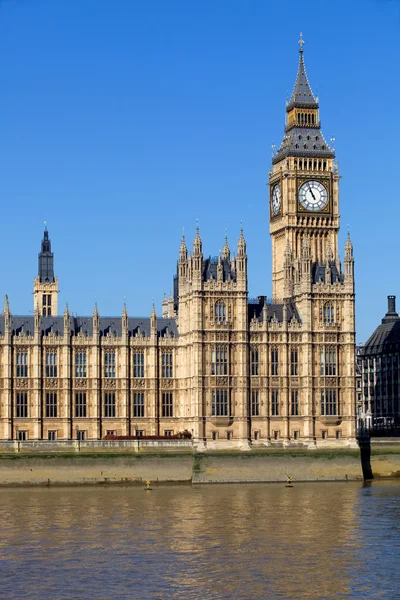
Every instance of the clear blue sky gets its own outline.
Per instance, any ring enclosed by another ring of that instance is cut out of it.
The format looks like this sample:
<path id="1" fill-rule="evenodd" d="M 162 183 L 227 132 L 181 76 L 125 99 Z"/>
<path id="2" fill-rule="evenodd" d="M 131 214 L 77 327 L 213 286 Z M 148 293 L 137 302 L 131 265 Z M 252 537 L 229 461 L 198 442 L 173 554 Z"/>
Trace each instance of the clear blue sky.
<path id="1" fill-rule="evenodd" d="M 355 249 L 358 341 L 365 341 L 385 313 L 387 294 L 400 294 L 399 242 L 400 204 L 399 180 L 400 120 L 400 1 L 394 0 L 283 2 L 260 0 L 145 1 L 123 0 L 4 0 L 0 2 L 0 190 L 1 205 L 0 294 L 8 293 L 13 314 L 28 314 L 33 310 L 32 289 L 45 219 L 48 223 L 60 285 L 60 313 L 67 298 L 72 313 L 91 314 L 96 299 L 102 316 L 121 313 L 125 297 L 130 316 L 148 316 L 153 298 L 159 312 L 163 293 L 171 291 L 183 226 L 190 247 L 198 217 L 205 255 L 215 255 L 221 250 L 226 227 L 231 248 L 236 245 L 242 219 L 248 247 L 250 296 L 271 293 L 271 258 L 267 183 L 272 144 L 282 140 L 286 97 L 292 91 L 297 69 L 299 32 L 303 31 L 307 72 L 314 92 L 319 95 L 324 137 L 335 136 L 341 176 L 341 248 L 349 224 Z"/>

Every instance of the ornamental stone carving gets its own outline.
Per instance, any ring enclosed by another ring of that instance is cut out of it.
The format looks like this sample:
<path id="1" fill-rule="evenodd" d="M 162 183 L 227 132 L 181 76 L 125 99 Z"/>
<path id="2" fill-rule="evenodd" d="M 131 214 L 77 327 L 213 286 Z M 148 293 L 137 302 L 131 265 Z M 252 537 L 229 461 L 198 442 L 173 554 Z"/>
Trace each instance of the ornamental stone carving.
<path id="1" fill-rule="evenodd" d="M 143 379 L 133 379 L 133 387 L 136 388 L 143 388 L 145 385 L 145 380 Z"/>
<path id="2" fill-rule="evenodd" d="M 24 389 L 28 388 L 28 380 L 26 379 L 16 379 L 16 388 L 20 389 Z"/>
<path id="3" fill-rule="evenodd" d="M 105 379 L 104 382 L 104 388 L 107 389 L 115 389 L 116 387 L 116 380 L 114 379 Z"/>
<path id="4" fill-rule="evenodd" d="M 173 380 L 171 379 L 163 379 L 162 382 L 162 388 L 165 389 L 169 389 L 173 387 Z"/>
<path id="5" fill-rule="evenodd" d="M 227 386 L 228 384 L 228 378 L 226 377 L 217 377 L 216 380 L 216 385 L 219 386 Z"/>
<path id="6" fill-rule="evenodd" d="M 85 379 L 80 378 L 75 380 L 75 387 L 78 388 L 86 388 L 87 386 L 87 380 Z"/>
<path id="7" fill-rule="evenodd" d="M 46 379 L 45 382 L 45 387 L 48 388 L 54 388 L 58 387 L 58 380 L 53 378 L 49 379 Z"/>

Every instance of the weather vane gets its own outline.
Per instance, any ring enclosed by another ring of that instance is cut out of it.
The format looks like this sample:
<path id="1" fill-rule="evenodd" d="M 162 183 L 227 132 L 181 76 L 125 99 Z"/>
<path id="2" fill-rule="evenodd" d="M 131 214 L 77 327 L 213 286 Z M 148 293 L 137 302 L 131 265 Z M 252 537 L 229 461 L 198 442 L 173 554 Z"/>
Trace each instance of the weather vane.
<path id="1" fill-rule="evenodd" d="M 300 33 L 300 39 L 298 43 L 300 47 L 300 51 L 302 52 L 303 50 L 303 46 L 305 42 L 304 41 L 302 35 L 302 33 Z"/>

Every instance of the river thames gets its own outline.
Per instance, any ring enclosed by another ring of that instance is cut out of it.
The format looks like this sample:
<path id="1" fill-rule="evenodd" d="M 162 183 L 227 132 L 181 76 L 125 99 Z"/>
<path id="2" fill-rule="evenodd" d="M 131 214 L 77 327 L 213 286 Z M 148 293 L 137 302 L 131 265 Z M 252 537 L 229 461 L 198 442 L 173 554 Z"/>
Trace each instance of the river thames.
<path id="1" fill-rule="evenodd" d="M 161 486 L 147 492 L 140 487 L 19 488 L 0 490 L 0 597 L 9 600 L 18 598 L 41 599 L 165 599 L 267 599 L 400 598 L 399 548 L 400 544 L 400 481 L 368 483 L 303 483 L 288 489 L 284 484 L 191 486 L 187 485 Z"/>

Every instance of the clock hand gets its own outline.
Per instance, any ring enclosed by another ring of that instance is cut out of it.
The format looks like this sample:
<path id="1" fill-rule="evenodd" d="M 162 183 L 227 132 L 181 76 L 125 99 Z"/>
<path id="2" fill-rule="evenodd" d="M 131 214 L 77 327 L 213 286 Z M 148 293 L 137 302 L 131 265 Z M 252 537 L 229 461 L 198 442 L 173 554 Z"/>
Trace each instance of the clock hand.
<path id="1" fill-rule="evenodd" d="M 310 183 L 309 186 L 309 190 L 315 202 L 316 199 L 311 187 Z"/>

